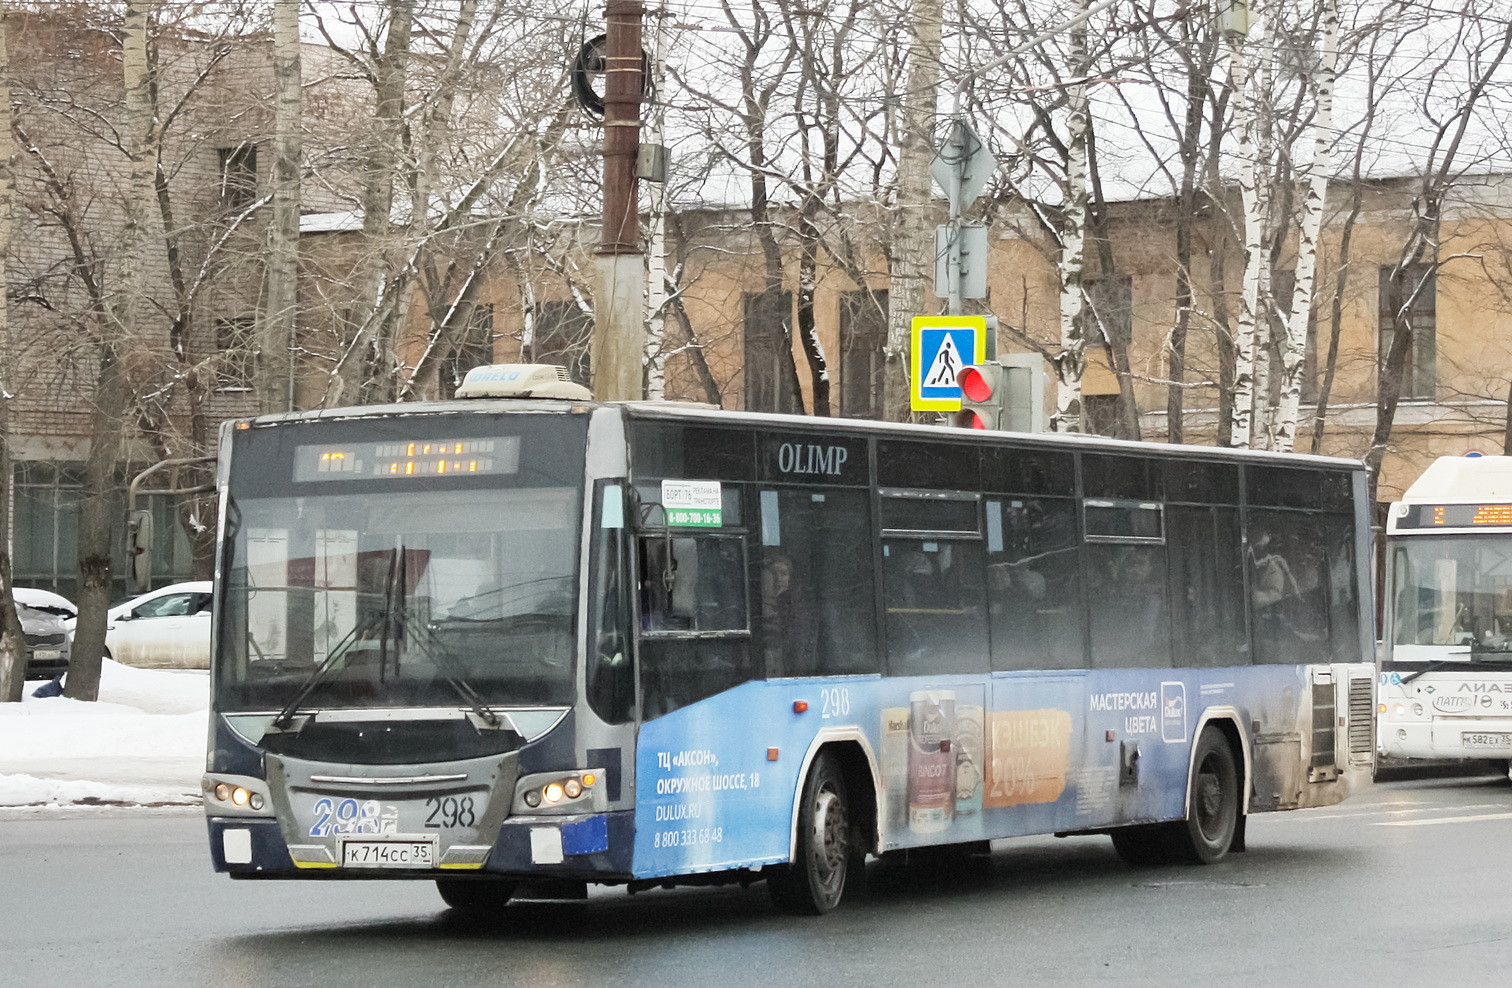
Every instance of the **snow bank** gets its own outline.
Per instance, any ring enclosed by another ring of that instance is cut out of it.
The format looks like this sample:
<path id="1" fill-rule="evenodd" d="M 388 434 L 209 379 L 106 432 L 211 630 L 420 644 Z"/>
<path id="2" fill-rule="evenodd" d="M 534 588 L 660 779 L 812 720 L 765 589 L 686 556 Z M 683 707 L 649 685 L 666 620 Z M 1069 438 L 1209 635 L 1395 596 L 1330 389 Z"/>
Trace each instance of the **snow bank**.
<path id="1" fill-rule="evenodd" d="M 110 805 L 197 805 L 207 729 L 208 673 L 192 671 L 137 669 L 106 660 L 101 673 L 100 702 L 88 703 L 59 697 L 37 698 L 30 695 L 40 683 L 28 683 L 22 704 L 0 704 L 0 807 L 28 807 Z"/>

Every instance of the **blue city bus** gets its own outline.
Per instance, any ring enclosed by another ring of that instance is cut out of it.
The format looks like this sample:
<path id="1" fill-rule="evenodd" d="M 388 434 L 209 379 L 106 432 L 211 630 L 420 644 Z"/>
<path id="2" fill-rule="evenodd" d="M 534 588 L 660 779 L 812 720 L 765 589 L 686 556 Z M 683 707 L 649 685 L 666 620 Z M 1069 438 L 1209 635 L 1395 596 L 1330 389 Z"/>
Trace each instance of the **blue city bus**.
<path id="1" fill-rule="evenodd" d="M 1106 834 L 1128 862 L 1215 861 L 1243 847 L 1249 813 L 1335 804 L 1369 782 L 1374 754 L 1372 625 L 1365 475 L 1360 463 L 1315 457 L 724 411 L 680 404 L 533 398 L 472 399 L 272 416 L 227 424 L 220 449 L 221 514 L 205 803 L 214 868 L 237 878 L 430 879 L 453 908 L 489 912 L 513 898 L 584 897 L 589 884 L 647 887 L 764 880 L 779 908 L 810 914 L 832 910 L 866 859 L 1032 834 Z"/>

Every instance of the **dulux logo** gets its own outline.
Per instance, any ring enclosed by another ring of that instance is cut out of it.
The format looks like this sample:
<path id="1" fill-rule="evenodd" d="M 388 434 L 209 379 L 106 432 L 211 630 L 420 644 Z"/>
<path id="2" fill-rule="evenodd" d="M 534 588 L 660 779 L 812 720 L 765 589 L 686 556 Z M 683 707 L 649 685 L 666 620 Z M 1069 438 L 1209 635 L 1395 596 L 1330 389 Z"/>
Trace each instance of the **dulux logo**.
<path id="1" fill-rule="evenodd" d="M 1161 682 L 1161 732 L 1163 741 L 1169 743 L 1183 742 L 1187 739 L 1186 699 L 1184 682 Z"/>
<path id="2" fill-rule="evenodd" d="M 782 473 L 839 475 L 850 454 L 844 446 L 825 446 L 797 443 L 781 443 L 778 452 L 778 468 Z"/>

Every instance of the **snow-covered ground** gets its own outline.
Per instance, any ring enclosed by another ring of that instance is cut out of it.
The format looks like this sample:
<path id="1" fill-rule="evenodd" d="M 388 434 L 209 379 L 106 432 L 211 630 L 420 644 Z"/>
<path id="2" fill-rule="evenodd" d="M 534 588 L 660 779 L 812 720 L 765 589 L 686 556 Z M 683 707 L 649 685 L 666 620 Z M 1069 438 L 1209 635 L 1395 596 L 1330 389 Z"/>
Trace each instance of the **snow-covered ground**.
<path id="1" fill-rule="evenodd" d="M 153 670 L 137 669 L 106 660 L 102 671 L 99 702 L 87 703 L 59 697 L 37 698 L 30 695 L 42 682 L 27 683 L 23 704 L 0 704 L 0 809 L 27 808 L 33 810 L 75 806 L 199 807 L 207 728 L 208 674 L 200 671 Z"/>

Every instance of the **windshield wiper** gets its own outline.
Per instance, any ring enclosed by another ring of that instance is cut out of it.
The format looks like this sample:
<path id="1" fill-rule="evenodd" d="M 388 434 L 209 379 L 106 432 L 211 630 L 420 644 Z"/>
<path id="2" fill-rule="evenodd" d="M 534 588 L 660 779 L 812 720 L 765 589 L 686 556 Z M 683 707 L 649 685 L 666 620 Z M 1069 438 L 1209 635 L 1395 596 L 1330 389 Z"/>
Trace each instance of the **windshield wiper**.
<path id="1" fill-rule="evenodd" d="M 382 621 L 386 615 L 382 613 L 374 613 L 355 625 L 336 645 L 321 664 L 308 677 L 291 701 L 283 707 L 272 722 L 272 726 L 279 729 L 287 728 L 299 707 L 335 666 L 352 648 L 363 634 Z"/>
<path id="2" fill-rule="evenodd" d="M 1495 645 L 1484 645 L 1471 640 L 1468 648 L 1448 654 L 1459 656 L 1467 656 L 1469 662 L 1512 662 L 1512 642 Z M 1401 678 L 1401 684 L 1405 685 L 1428 673 L 1465 660 L 1454 658 L 1430 661 L 1424 668 Z M 1500 657 L 1493 659 L 1486 657 L 1495 655 Z"/>
<path id="3" fill-rule="evenodd" d="M 503 722 L 501 716 L 488 705 L 460 671 L 455 661 L 447 651 L 445 646 L 429 627 L 423 629 L 427 637 L 416 636 L 413 641 L 423 654 L 441 668 L 443 678 L 472 709 L 474 713 L 492 728 L 499 728 Z"/>

